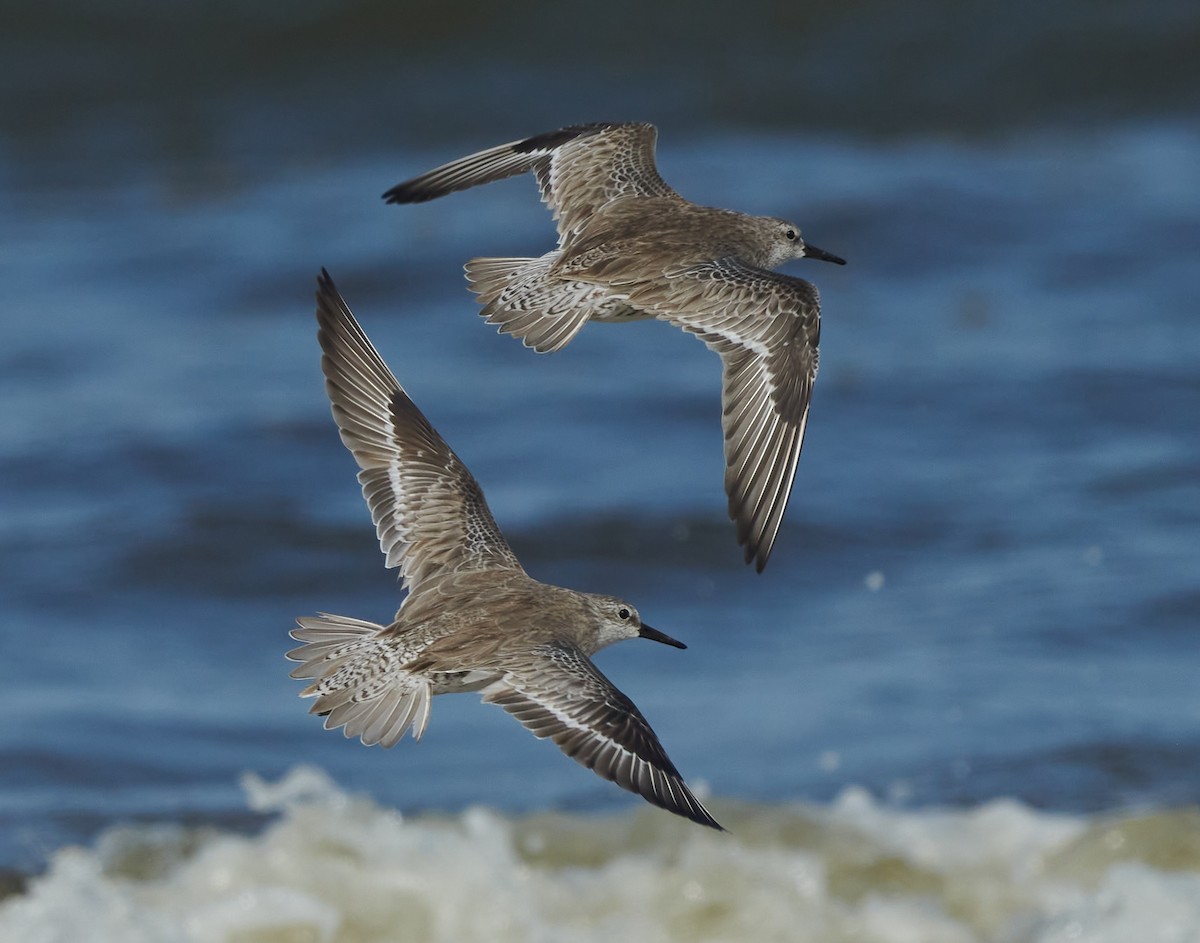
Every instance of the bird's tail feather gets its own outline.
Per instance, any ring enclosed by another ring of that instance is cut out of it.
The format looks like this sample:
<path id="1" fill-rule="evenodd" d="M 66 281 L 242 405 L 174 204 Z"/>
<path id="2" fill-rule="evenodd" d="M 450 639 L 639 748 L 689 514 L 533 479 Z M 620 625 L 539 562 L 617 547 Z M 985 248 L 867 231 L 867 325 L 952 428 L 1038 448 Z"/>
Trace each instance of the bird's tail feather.
<path id="1" fill-rule="evenodd" d="M 343 728 L 347 738 L 359 737 L 365 745 L 394 746 L 411 727 L 415 740 L 421 737 L 428 721 L 431 695 L 429 680 L 405 670 L 399 650 L 392 640 L 381 637 L 383 626 L 339 615 L 322 613 L 312 617 L 300 617 L 291 637 L 306 644 L 287 652 L 287 658 L 301 663 L 290 673 L 294 679 L 314 679 L 299 695 L 316 698 L 310 712 L 325 716 L 325 729 Z"/>
<path id="2" fill-rule="evenodd" d="M 600 286 L 564 280 L 554 276 L 549 272 L 558 254 L 552 253 L 540 258 L 482 258 L 470 260 L 465 267 L 467 280 L 484 308 L 482 314 L 488 322 L 497 325 L 500 332 L 517 336 L 527 346 L 542 353 L 560 350 L 574 337 L 606 298 L 606 291 Z"/>

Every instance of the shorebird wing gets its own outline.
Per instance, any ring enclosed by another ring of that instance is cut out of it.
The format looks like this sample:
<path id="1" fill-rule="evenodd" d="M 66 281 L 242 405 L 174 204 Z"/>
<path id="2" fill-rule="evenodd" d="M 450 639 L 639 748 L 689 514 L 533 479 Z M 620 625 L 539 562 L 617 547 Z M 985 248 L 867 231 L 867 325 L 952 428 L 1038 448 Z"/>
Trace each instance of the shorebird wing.
<path id="1" fill-rule="evenodd" d="M 451 162 L 394 187 L 383 195 L 388 203 L 414 203 L 427 201 L 457 191 L 532 170 L 536 175 L 543 201 L 549 206 L 558 225 L 561 243 L 579 232 L 595 210 L 609 201 L 625 196 L 658 197 L 676 195 L 658 173 L 655 162 L 656 127 L 647 123 L 594 123 L 569 127 L 491 148 Z"/>
<path id="2" fill-rule="evenodd" d="M 625 789 L 638 794 L 651 803 L 719 831 L 721 827 L 690 791 L 649 725 L 634 703 L 611 683 L 578 648 L 563 646 L 546 646 L 535 650 L 536 661 L 512 671 L 484 690 L 483 701 L 500 705 L 539 738 L 551 738 L 566 755 Z"/>
<path id="3" fill-rule="evenodd" d="M 322 269 L 316 297 L 323 370 L 332 411 L 343 441 L 361 468 L 359 477 L 388 567 L 399 567 L 403 584 L 413 591 L 430 575 L 484 569 L 523 570 L 498 528 L 477 481 L 403 390 L 353 316 L 328 274 Z"/>
<path id="4" fill-rule="evenodd" d="M 383 199 L 390 204 L 408 204 L 426 202 L 468 188 L 496 181 L 534 170 L 538 162 L 547 159 L 547 151 L 520 149 L 526 141 L 510 142 L 480 151 L 445 164 L 393 187 L 383 194 Z"/>
<path id="5" fill-rule="evenodd" d="M 754 560 L 759 572 L 766 566 L 788 501 L 802 444 L 818 365 L 820 310 L 818 290 L 807 281 L 750 267 L 732 259 L 720 259 L 640 284 L 616 285 L 628 294 L 631 304 L 693 333 L 721 356 L 723 365 L 723 424 L 726 465 L 725 486 L 739 544 L 744 547 L 746 563 Z"/>

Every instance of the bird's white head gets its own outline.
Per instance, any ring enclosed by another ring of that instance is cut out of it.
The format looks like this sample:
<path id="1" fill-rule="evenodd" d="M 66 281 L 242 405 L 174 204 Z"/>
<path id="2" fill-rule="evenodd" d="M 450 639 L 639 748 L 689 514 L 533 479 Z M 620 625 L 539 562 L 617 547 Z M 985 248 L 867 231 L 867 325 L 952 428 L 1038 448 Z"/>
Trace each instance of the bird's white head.
<path id="1" fill-rule="evenodd" d="M 634 638 L 646 638 L 679 648 L 687 648 L 684 644 L 658 631 L 643 623 L 637 609 L 627 602 L 617 597 L 602 595 L 588 594 L 588 599 L 596 615 L 594 644 L 596 650 L 622 640 Z"/>

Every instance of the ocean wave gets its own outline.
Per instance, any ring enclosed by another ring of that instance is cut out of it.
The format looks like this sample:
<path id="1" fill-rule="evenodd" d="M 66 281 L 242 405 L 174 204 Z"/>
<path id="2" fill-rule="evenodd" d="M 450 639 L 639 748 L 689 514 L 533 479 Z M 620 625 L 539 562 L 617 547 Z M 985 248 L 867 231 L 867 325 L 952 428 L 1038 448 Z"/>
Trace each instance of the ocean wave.
<path id="1" fill-rule="evenodd" d="M 301 766 L 274 783 L 248 773 L 242 782 L 250 809 L 273 817 L 257 835 L 174 825 L 121 826 L 106 831 L 91 847 L 64 847 L 22 893 L 0 903 L 0 939 L 12 941 L 223 941 L 241 943 L 388 941 L 746 941 L 750 940 L 1047 943 L 1200 940 L 1200 817 L 1194 809 L 1086 817 L 1041 812 L 1007 799 L 964 810 L 900 810 L 881 804 L 860 789 L 849 789 L 828 806 L 713 804 L 731 833 L 718 835 L 650 809 L 613 817 L 542 814 L 513 818 L 478 807 L 453 816 L 411 818 L 338 788 L 321 770 Z"/>

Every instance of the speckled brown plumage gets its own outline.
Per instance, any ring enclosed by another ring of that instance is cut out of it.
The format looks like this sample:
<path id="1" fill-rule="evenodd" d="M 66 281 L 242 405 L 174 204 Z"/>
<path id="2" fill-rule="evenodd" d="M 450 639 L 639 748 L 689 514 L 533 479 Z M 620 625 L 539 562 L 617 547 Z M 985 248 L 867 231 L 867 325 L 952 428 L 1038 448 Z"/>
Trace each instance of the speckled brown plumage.
<path id="1" fill-rule="evenodd" d="M 663 181 L 655 166 L 656 129 L 650 124 L 594 124 L 576 126 L 481 151 L 442 166 L 388 190 L 384 197 L 391 203 L 416 203 L 525 172 L 532 172 L 558 226 L 558 247 L 539 258 L 481 258 L 466 264 L 467 279 L 483 305 L 484 318 L 541 353 L 562 349 L 589 320 L 614 322 L 642 318 L 661 318 L 698 337 L 721 357 L 723 368 L 722 418 L 729 513 L 748 562 L 762 570 L 771 554 L 789 497 L 804 436 L 818 361 L 821 300 L 813 284 L 771 271 L 788 260 L 807 257 L 842 263 L 841 259 L 805 243 L 797 226 L 784 220 L 701 206 L 686 201 Z"/>
<path id="2" fill-rule="evenodd" d="M 388 566 L 397 567 L 407 594 L 391 625 L 383 625 L 326 613 L 300 618 L 292 636 L 304 644 L 287 654 L 298 663 L 291 676 L 312 682 L 300 694 L 314 699 L 312 711 L 367 745 L 393 746 L 409 729 L 418 739 L 426 728 L 432 695 L 479 690 L 484 701 L 501 706 L 540 738 L 548 738 L 579 763 L 658 806 L 702 824 L 721 828 L 685 784 L 641 712 L 589 660 L 595 651 L 623 639 L 641 637 L 685 647 L 642 622 L 634 606 L 613 596 L 581 593 L 539 582 L 527 575 L 500 532 L 475 479 L 407 395 L 368 340 L 326 273 L 319 280 L 317 317 L 326 387 L 343 441 L 358 463 L 360 480 Z"/>

